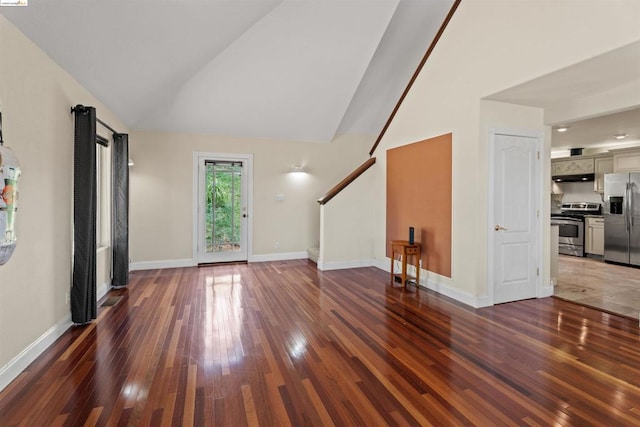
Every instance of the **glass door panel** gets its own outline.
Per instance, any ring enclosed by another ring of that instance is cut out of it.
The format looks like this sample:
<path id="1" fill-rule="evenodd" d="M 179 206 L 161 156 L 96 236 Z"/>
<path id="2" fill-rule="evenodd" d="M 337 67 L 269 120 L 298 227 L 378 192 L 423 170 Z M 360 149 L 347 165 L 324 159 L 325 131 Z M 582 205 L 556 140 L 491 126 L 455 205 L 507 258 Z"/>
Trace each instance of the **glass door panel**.
<path id="1" fill-rule="evenodd" d="M 201 214 L 199 237 L 200 242 L 198 254 L 198 263 L 205 263 L 239 261 L 247 260 L 246 205 L 246 180 L 243 173 L 243 161 L 235 161 L 206 159 L 201 166 L 200 182 L 202 187 L 200 194 Z"/>

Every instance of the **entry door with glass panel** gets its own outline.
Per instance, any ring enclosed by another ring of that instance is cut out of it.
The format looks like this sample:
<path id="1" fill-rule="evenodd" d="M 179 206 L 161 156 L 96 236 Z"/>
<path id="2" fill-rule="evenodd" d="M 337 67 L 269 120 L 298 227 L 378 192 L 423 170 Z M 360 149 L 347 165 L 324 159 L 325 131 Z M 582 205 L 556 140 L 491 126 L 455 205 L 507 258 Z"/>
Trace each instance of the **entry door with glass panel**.
<path id="1" fill-rule="evenodd" d="M 199 215 L 198 238 L 198 263 L 208 263 L 242 261 L 247 261 L 247 183 L 244 160 L 218 159 L 202 159 L 199 168 Z"/>

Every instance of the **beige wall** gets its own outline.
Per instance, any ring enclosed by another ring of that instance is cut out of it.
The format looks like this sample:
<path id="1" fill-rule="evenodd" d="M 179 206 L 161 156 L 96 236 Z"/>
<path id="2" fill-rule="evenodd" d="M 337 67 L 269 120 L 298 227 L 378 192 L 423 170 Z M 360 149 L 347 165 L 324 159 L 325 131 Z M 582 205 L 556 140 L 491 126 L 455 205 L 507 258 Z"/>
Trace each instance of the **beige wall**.
<path id="1" fill-rule="evenodd" d="M 320 250 L 318 262 L 318 267 L 323 270 L 358 267 L 371 265 L 374 255 L 374 242 L 371 230 L 374 226 L 374 215 L 372 203 L 375 199 L 374 194 L 374 187 L 371 183 L 370 179 L 376 167 L 375 163 L 373 166 L 327 203 L 321 207 L 321 217 Z"/>
<path id="2" fill-rule="evenodd" d="M 135 268 L 140 263 L 176 261 L 192 262 L 193 193 L 193 152 L 253 154 L 253 252 L 253 256 L 303 252 L 312 247 L 318 247 L 320 209 L 316 200 L 365 160 L 372 142 L 371 137 L 341 137 L 328 144 L 277 141 L 169 133 L 135 132 L 130 139 L 130 154 L 136 165 L 131 168 L 131 257 Z M 288 173 L 294 164 L 305 164 L 308 175 L 298 176 Z M 284 194 L 285 201 L 275 201 L 276 194 Z"/>
<path id="3" fill-rule="evenodd" d="M 473 303 L 486 292 L 487 202 L 487 128 L 494 126 L 536 131 L 544 129 L 541 111 L 528 111 L 519 119 L 519 107 L 500 106 L 483 104 L 480 99 L 497 92 L 640 39 L 640 2 L 634 1 L 481 1 L 467 0 L 462 2 L 440 41 L 404 102 L 376 152 L 379 160 L 387 149 L 447 133 L 453 132 L 453 272 L 451 280 L 443 282 L 455 297 Z M 385 211 L 385 165 L 383 160 L 376 165 L 377 200 L 375 212 Z M 385 260 L 384 214 L 377 218 L 374 230 L 376 259 Z M 543 217 L 547 215 L 549 207 L 547 203 Z M 548 254 L 547 238 L 543 244 Z"/>
<path id="4" fill-rule="evenodd" d="M 118 129 L 126 131 L 123 125 L 104 108 L 100 103 L 4 18 L 0 15 L 0 98 L 2 102 L 3 132 L 6 143 L 16 154 L 21 164 L 22 176 L 19 185 L 19 212 L 16 220 L 17 248 L 11 260 L 0 268 L 0 372 L 21 352 L 53 327 L 68 322 L 69 306 L 66 302 L 66 295 L 70 288 L 71 266 L 73 140 L 73 116 L 69 110 L 71 106 L 79 103 L 96 107 L 100 117 Z"/>

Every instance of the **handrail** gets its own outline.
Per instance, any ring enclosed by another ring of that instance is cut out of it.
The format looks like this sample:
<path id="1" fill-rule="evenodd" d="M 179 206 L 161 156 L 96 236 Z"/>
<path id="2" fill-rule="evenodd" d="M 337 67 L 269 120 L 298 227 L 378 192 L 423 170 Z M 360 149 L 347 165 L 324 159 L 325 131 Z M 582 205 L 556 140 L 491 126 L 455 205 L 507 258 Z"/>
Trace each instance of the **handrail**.
<path id="1" fill-rule="evenodd" d="M 376 157 L 371 157 L 345 178 L 337 184 L 322 197 L 317 201 L 320 205 L 324 205 L 363 173 L 373 165 L 376 161 Z"/>
<path id="2" fill-rule="evenodd" d="M 453 4 L 435 36 L 401 96 L 371 149 L 368 155 L 372 156 L 394 118 L 401 105 L 435 47 L 462 0 L 455 0 Z M 325 204 L 339 193 L 375 163 L 376 157 L 371 157 L 366 161 L 353 172 L 336 185 L 317 201 L 321 205 Z"/>
<path id="3" fill-rule="evenodd" d="M 448 24 L 455 12 L 461 1 L 462 0 L 455 0 L 455 1 L 444 20 L 430 45 L 409 82 L 380 133 L 370 151 L 368 155 L 372 156 L 394 118 L 401 105 L 414 83 L 422 69 L 435 47 Z"/>

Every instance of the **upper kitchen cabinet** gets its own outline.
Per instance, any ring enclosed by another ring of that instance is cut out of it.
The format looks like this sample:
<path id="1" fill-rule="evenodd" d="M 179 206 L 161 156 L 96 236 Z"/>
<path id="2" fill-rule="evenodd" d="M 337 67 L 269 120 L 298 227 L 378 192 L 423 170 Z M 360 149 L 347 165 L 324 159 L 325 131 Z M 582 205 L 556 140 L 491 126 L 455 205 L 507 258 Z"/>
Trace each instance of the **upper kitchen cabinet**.
<path id="1" fill-rule="evenodd" d="M 631 147 L 633 148 L 618 149 L 614 149 L 608 150 L 613 153 L 613 172 L 625 172 L 640 171 L 640 147 Z"/>
<path id="2" fill-rule="evenodd" d="M 553 181 L 559 182 L 584 181 L 593 181 L 593 187 L 595 192 L 604 193 L 604 176 L 605 174 L 614 172 L 614 156 L 602 154 L 597 155 L 585 156 L 570 158 L 552 159 L 551 164 L 551 168 Z M 556 195 L 562 191 L 556 191 L 552 186 L 552 193 Z"/>
<path id="3" fill-rule="evenodd" d="M 605 174 L 614 172 L 614 158 L 612 156 L 608 157 L 594 158 L 595 166 L 595 172 L 594 191 L 600 193 L 604 193 L 604 176 Z"/>
<path id="4" fill-rule="evenodd" d="M 587 159 L 560 160 L 552 162 L 552 176 L 565 176 L 569 175 L 594 174 L 594 160 L 591 158 Z"/>

